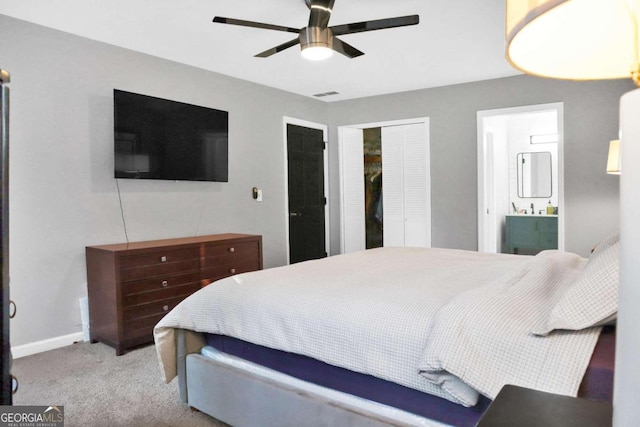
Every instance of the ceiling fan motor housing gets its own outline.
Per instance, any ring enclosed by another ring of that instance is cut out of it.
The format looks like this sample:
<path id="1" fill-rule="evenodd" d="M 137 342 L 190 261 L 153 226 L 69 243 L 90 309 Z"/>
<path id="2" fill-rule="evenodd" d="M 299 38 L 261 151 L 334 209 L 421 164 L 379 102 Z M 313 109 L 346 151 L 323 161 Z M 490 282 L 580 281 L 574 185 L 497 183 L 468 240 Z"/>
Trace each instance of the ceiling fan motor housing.
<path id="1" fill-rule="evenodd" d="M 329 28 L 323 28 L 313 26 L 315 27 L 305 27 L 300 32 L 299 39 L 302 50 L 312 47 L 324 47 L 332 49 L 333 47 L 333 31 Z"/>

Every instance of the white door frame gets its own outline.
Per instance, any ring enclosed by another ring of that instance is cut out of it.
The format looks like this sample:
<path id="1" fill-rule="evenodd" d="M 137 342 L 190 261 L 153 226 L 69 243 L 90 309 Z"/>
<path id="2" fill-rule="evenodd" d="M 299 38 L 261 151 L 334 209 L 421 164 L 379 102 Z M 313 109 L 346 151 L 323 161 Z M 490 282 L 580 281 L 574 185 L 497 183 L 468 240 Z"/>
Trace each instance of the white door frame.
<path id="1" fill-rule="evenodd" d="M 558 128 L 558 243 L 558 250 L 564 250 L 565 246 L 565 231 L 564 220 L 565 216 L 564 203 L 564 103 L 562 102 L 550 103 L 489 110 L 477 111 L 477 166 L 478 200 L 477 212 L 478 216 L 478 250 L 482 252 L 490 245 L 485 240 L 485 235 L 484 231 L 489 219 L 485 214 L 487 209 L 485 205 L 486 193 L 489 191 L 485 182 L 485 162 L 484 155 L 485 151 L 484 140 L 485 130 L 484 123 L 484 119 L 495 116 L 504 116 L 552 110 L 557 110 Z"/>
<path id="2" fill-rule="evenodd" d="M 288 182 L 287 137 L 287 125 L 290 124 L 308 128 L 321 130 L 323 133 L 323 139 L 325 146 L 323 155 L 324 161 L 324 197 L 326 198 L 325 211 L 325 251 L 330 257 L 330 239 L 329 194 L 328 161 L 328 126 L 323 124 L 317 123 L 295 118 L 283 116 L 284 166 L 284 183 L 285 195 L 284 199 L 285 205 L 285 225 L 286 264 L 290 264 L 289 226 L 289 203 Z"/>
<path id="3" fill-rule="evenodd" d="M 420 123 L 424 124 L 427 132 L 427 139 L 429 158 L 430 160 L 430 138 L 429 117 L 418 117 L 416 118 L 404 119 L 366 123 L 338 126 L 339 146 L 340 182 L 340 247 L 341 253 L 344 253 L 345 245 L 345 233 L 344 208 L 345 204 L 343 191 L 342 162 L 342 147 L 344 142 L 342 138 L 343 128 L 350 128 L 364 129 L 382 127 L 403 125 Z M 429 164 L 429 170 L 427 176 L 427 186 L 428 190 L 426 203 L 429 214 L 429 230 L 428 243 L 431 247 L 431 237 L 432 239 L 431 228 L 432 221 L 431 212 L 431 169 Z"/>

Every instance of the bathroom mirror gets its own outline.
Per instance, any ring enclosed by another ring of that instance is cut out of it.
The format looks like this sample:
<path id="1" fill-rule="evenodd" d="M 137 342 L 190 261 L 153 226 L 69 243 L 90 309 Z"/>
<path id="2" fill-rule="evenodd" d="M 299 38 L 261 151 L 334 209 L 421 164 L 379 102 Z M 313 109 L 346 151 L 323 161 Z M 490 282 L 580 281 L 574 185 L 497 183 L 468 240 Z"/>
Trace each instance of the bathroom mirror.
<path id="1" fill-rule="evenodd" d="M 552 196 L 552 161 L 550 152 L 526 152 L 517 154 L 517 177 L 518 197 L 523 198 L 547 198 Z"/>

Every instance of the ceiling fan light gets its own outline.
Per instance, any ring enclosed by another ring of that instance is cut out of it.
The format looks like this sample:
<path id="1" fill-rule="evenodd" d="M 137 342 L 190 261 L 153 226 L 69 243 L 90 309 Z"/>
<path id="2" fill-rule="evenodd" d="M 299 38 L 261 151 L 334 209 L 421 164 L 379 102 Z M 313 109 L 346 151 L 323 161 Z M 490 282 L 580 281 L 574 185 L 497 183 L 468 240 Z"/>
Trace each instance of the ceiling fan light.
<path id="1" fill-rule="evenodd" d="M 329 47 L 319 44 L 317 45 L 309 45 L 302 47 L 301 55 L 306 59 L 314 61 L 319 61 L 327 59 L 332 56 L 334 50 Z"/>
<path id="2" fill-rule="evenodd" d="M 301 48 L 301 53 L 304 58 L 314 61 L 319 61 L 329 58 L 333 53 L 332 44 L 333 38 L 333 34 L 330 28 L 324 28 L 312 26 L 311 27 L 307 27 L 302 30 L 299 37 Z"/>

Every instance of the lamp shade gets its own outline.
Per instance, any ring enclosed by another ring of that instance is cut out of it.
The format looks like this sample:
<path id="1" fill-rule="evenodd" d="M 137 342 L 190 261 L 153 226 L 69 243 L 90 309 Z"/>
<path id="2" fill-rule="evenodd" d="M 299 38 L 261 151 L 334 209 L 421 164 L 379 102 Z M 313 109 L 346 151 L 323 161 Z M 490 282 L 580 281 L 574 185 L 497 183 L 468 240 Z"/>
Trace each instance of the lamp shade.
<path id="1" fill-rule="evenodd" d="M 631 77 L 638 71 L 638 12 L 640 8 L 640 0 L 506 0 L 506 20 L 507 58 L 514 67 L 528 74 L 554 78 L 578 80 L 609 79 Z"/>
<path id="2" fill-rule="evenodd" d="M 606 173 L 616 175 L 621 175 L 621 166 L 620 143 L 619 139 L 610 141 Z"/>

